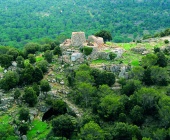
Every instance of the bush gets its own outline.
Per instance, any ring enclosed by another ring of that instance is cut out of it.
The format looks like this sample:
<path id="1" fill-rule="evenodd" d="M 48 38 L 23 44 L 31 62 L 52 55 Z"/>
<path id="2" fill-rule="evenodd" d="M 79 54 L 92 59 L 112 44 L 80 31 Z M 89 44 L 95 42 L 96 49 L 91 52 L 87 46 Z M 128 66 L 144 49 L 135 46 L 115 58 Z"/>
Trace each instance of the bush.
<path id="1" fill-rule="evenodd" d="M 92 52 L 93 48 L 88 47 L 84 47 L 83 51 L 85 55 L 90 55 Z"/>
<path id="2" fill-rule="evenodd" d="M 169 44 L 169 40 L 164 40 L 165 45 L 166 44 Z"/>

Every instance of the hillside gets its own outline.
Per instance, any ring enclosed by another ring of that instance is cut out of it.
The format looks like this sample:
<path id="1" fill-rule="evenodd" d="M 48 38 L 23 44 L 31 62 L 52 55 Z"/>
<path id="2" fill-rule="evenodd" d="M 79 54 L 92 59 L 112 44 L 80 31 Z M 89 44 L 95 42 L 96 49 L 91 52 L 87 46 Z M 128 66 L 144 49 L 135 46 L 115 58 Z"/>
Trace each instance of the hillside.
<path id="1" fill-rule="evenodd" d="M 83 32 L 73 32 L 71 40 L 68 39 L 58 46 L 54 41 L 44 45 L 30 42 L 21 50 L 10 47 L 0 47 L 0 124 L 0 138 L 3 140 L 13 139 L 12 140 L 24 139 L 33 140 L 40 140 L 44 139 L 49 140 L 80 140 L 78 139 L 87 140 L 124 140 L 154 140 L 156 139 L 169 140 L 170 136 L 170 95 L 170 79 L 169 75 L 170 69 L 170 45 L 164 41 L 170 37 L 158 38 L 152 38 L 141 42 L 119 43 L 108 42 L 104 43 L 100 37 L 90 36 L 87 41 Z M 76 44 L 73 47 L 72 43 Z"/>
<path id="2" fill-rule="evenodd" d="M 102 29 L 105 29 L 110 31 L 113 37 L 113 41 L 118 42 L 128 42 L 134 39 L 138 39 L 145 34 L 152 34 L 165 28 L 170 27 L 169 22 L 170 4 L 169 0 L 128 0 L 92 0 L 94 1 L 86 0 L 59 0 L 61 1 L 55 0 L 51 1 L 43 0 L 39 1 L 33 0 L 7 0 L 3 1 L 0 1 L 0 29 L 1 33 L 0 38 L 0 45 L 14 46 L 18 48 L 23 47 L 23 45 L 30 41 L 36 41 L 42 38 L 50 38 L 55 39 L 59 35 L 64 35 L 69 38 L 72 31 L 86 31 L 87 35 L 93 34 Z"/>

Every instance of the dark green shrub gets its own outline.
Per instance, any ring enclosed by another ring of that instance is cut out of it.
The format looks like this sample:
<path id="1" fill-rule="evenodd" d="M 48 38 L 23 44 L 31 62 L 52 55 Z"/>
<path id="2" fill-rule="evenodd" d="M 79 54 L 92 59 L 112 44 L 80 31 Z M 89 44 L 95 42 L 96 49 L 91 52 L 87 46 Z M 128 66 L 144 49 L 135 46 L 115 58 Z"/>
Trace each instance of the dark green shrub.
<path id="1" fill-rule="evenodd" d="M 93 48 L 89 47 L 85 47 L 84 46 L 83 51 L 85 55 L 90 55 L 92 52 Z"/>

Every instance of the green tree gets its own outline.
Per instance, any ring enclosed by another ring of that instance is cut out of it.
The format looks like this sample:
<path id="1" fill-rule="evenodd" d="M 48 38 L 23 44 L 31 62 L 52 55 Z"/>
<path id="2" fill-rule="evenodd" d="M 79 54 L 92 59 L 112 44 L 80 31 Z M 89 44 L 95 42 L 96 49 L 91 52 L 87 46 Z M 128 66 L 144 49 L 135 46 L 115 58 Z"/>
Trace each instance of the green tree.
<path id="1" fill-rule="evenodd" d="M 163 96 L 162 96 L 158 103 L 159 113 L 159 117 L 161 126 L 166 127 L 164 128 L 168 128 L 170 125 L 170 110 L 169 112 L 170 106 L 170 97 L 165 95 Z"/>
<path id="2" fill-rule="evenodd" d="M 60 100 L 55 100 L 52 102 L 52 106 L 55 112 L 56 110 L 57 114 L 65 114 L 67 111 L 67 107 L 68 107 L 66 103 L 64 101 Z"/>
<path id="3" fill-rule="evenodd" d="M 53 54 L 56 55 L 61 56 L 62 54 L 61 48 L 58 46 L 57 45 L 54 49 Z"/>
<path id="4" fill-rule="evenodd" d="M 26 135 L 28 130 L 29 130 L 29 128 L 28 124 L 21 124 L 18 129 L 22 135 Z"/>
<path id="5" fill-rule="evenodd" d="M 43 74 L 42 70 L 38 67 L 35 67 L 34 70 L 34 72 L 32 76 L 33 76 L 33 80 L 34 82 L 38 82 L 43 79 Z"/>
<path id="6" fill-rule="evenodd" d="M 46 51 L 51 49 L 51 45 L 49 44 L 45 44 L 41 46 L 41 51 L 45 52 Z"/>
<path id="7" fill-rule="evenodd" d="M 24 68 L 24 58 L 22 56 L 18 56 L 16 59 L 17 65 L 18 67 L 23 68 Z"/>
<path id="8" fill-rule="evenodd" d="M 35 58 L 34 54 L 28 54 L 28 59 L 31 64 L 34 64 L 36 62 L 36 58 Z"/>
<path id="9" fill-rule="evenodd" d="M 115 77 L 114 73 L 105 71 L 101 71 L 96 69 L 92 69 L 91 75 L 94 77 L 95 83 L 97 87 L 100 85 L 106 84 L 110 86 L 114 84 L 115 82 Z"/>
<path id="10" fill-rule="evenodd" d="M 75 127 L 73 121 L 72 123 L 72 119 L 71 116 L 67 115 L 61 115 L 59 116 L 52 121 L 52 126 L 53 126 L 52 130 L 54 134 L 54 135 L 58 136 L 65 137 L 68 139 L 70 138 L 74 131 Z"/>
<path id="11" fill-rule="evenodd" d="M 37 65 L 42 71 L 44 73 L 48 71 L 48 62 L 45 60 L 44 60 L 37 62 Z"/>
<path id="12" fill-rule="evenodd" d="M 144 114 L 143 116 L 144 110 L 142 109 L 143 108 L 137 105 L 135 105 L 130 112 L 130 116 L 133 123 L 137 125 L 142 125 L 142 124 L 144 121 Z"/>
<path id="13" fill-rule="evenodd" d="M 24 81 L 24 83 L 29 84 L 33 82 L 34 78 L 33 76 L 34 72 L 34 67 L 30 64 L 28 64 L 27 66 L 26 64 L 22 77 Z"/>
<path id="14" fill-rule="evenodd" d="M 76 88 L 75 97 L 76 102 L 84 107 L 89 107 L 92 100 L 92 97 L 95 96 L 96 88 L 94 87 L 89 83 L 86 83 L 82 82 L 78 84 L 77 84 Z"/>
<path id="15" fill-rule="evenodd" d="M 19 112 L 19 120 L 23 121 L 22 120 L 28 121 L 30 118 L 29 114 L 29 110 L 25 108 L 22 108 Z"/>
<path id="16" fill-rule="evenodd" d="M 84 140 L 103 140 L 105 139 L 104 132 L 98 124 L 92 121 L 88 122 L 90 123 L 85 124 L 83 128 L 81 128 L 80 135 L 81 139 Z"/>
<path id="17" fill-rule="evenodd" d="M 36 105 L 37 101 L 37 97 L 36 93 L 33 89 L 32 87 L 27 87 L 27 89 L 26 87 L 24 91 L 25 93 L 23 97 L 23 99 L 24 99 L 26 103 L 28 103 L 30 107 L 34 107 Z"/>
<path id="18" fill-rule="evenodd" d="M 89 71 L 77 71 L 76 74 L 75 79 L 77 83 L 81 82 L 92 83 L 94 82 L 94 80 L 93 76 L 91 76 Z"/>
<path id="19" fill-rule="evenodd" d="M 12 59 L 14 62 L 19 54 L 18 50 L 14 48 L 12 48 L 8 50 L 6 54 L 9 55 L 11 55 L 13 59 Z"/>
<path id="20" fill-rule="evenodd" d="M 12 65 L 12 61 L 13 57 L 10 55 L 5 54 L 1 54 L 0 57 L 0 63 L 1 67 L 7 68 Z"/>
<path id="21" fill-rule="evenodd" d="M 124 110 L 123 103 L 121 101 L 121 96 L 120 96 L 113 94 L 111 95 L 107 95 L 104 97 L 100 99 L 100 102 L 98 108 L 98 112 L 101 117 L 105 120 L 110 121 L 116 120 L 121 112 Z"/>
<path id="22" fill-rule="evenodd" d="M 128 80 L 124 86 L 123 86 L 122 90 L 122 94 L 126 94 L 128 96 L 132 95 L 133 93 L 142 87 L 141 82 L 137 80 L 135 80 L 131 79 L 133 80 Z"/>
<path id="23" fill-rule="evenodd" d="M 156 117 L 158 115 L 158 111 L 157 104 L 160 98 L 160 95 L 158 91 L 152 88 L 146 88 L 144 87 L 142 88 L 136 92 L 132 97 L 131 95 L 131 103 L 132 101 L 135 105 L 139 105 L 141 108 L 142 106 L 142 108 L 144 112 L 144 116 L 149 116 Z"/>
<path id="24" fill-rule="evenodd" d="M 142 58 L 142 60 L 141 65 L 145 68 L 155 65 L 156 65 L 158 58 L 156 54 L 148 54 Z"/>
<path id="25" fill-rule="evenodd" d="M 165 56 L 164 53 L 160 52 L 157 53 L 158 60 L 157 61 L 157 65 L 159 65 L 161 67 L 166 67 L 168 62 L 168 60 Z"/>
<path id="26" fill-rule="evenodd" d="M 51 88 L 48 81 L 46 80 L 41 80 L 40 84 L 40 88 L 42 92 L 47 92 L 51 90 Z"/>
<path id="27" fill-rule="evenodd" d="M 101 30 L 100 32 L 95 33 L 95 36 L 102 37 L 104 40 L 104 42 L 112 40 L 112 36 L 110 32 L 105 30 Z"/>
<path id="28" fill-rule="evenodd" d="M 24 47 L 24 53 L 25 57 L 27 57 L 29 53 L 30 54 L 34 54 L 38 51 L 40 47 L 39 44 L 30 42 L 31 43 L 27 43 Z"/>
<path id="29" fill-rule="evenodd" d="M 167 72 L 166 68 L 162 68 L 157 66 L 153 66 L 152 68 L 151 66 L 151 74 L 150 72 L 152 82 L 157 85 L 164 86 L 166 86 L 168 83 L 169 76 Z"/>
<path id="30" fill-rule="evenodd" d="M 44 56 L 48 63 L 51 63 L 53 58 L 53 54 L 52 51 L 48 50 L 44 53 Z"/>
<path id="31" fill-rule="evenodd" d="M 37 83 L 33 83 L 32 87 L 34 91 L 35 91 L 37 96 L 39 96 L 40 92 L 40 88 L 38 84 Z"/>
<path id="32" fill-rule="evenodd" d="M 0 80 L 0 87 L 5 90 L 9 90 L 16 87 L 18 85 L 19 81 L 19 77 L 17 73 L 12 71 L 7 71 L 9 72 L 5 73 L 3 79 Z"/>
<path id="33" fill-rule="evenodd" d="M 19 89 L 17 88 L 14 93 L 14 99 L 18 99 L 20 97 L 21 93 Z"/>
<path id="34" fill-rule="evenodd" d="M 125 123 L 119 122 L 118 122 L 114 124 L 114 128 L 111 133 L 112 133 L 113 137 L 114 140 L 122 140 L 124 139 L 128 140 L 132 140 L 133 138 L 140 139 L 141 139 L 141 134 L 139 128 L 135 125 L 130 125 Z"/>

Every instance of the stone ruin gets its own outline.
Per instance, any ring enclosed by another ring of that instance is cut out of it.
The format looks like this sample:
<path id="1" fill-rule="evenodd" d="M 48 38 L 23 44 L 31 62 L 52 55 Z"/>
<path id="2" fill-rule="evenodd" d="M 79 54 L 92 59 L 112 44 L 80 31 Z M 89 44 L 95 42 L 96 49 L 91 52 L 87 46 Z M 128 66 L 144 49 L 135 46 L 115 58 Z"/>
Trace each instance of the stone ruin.
<path id="1" fill-rule="evenodd" d="M 84 43 L 86 43 L 86 39 L 85 34 L 84 32 L 72 32 L 71 41 L 71 45 L 76 47 L 80 47 L 84 46 Z"/>
<path id="2" fill-rule="evenodd" d="M 88 35 L 88 39 L 87 42 L 88 40 L 88 45 L 90 46 L 93 45 L 91 46 L 96 46 L 100 48 L 101 47 L 104 45 L 104 41 L 102 37 L 97 37 L 93 35 L 89 36 Z"/>

